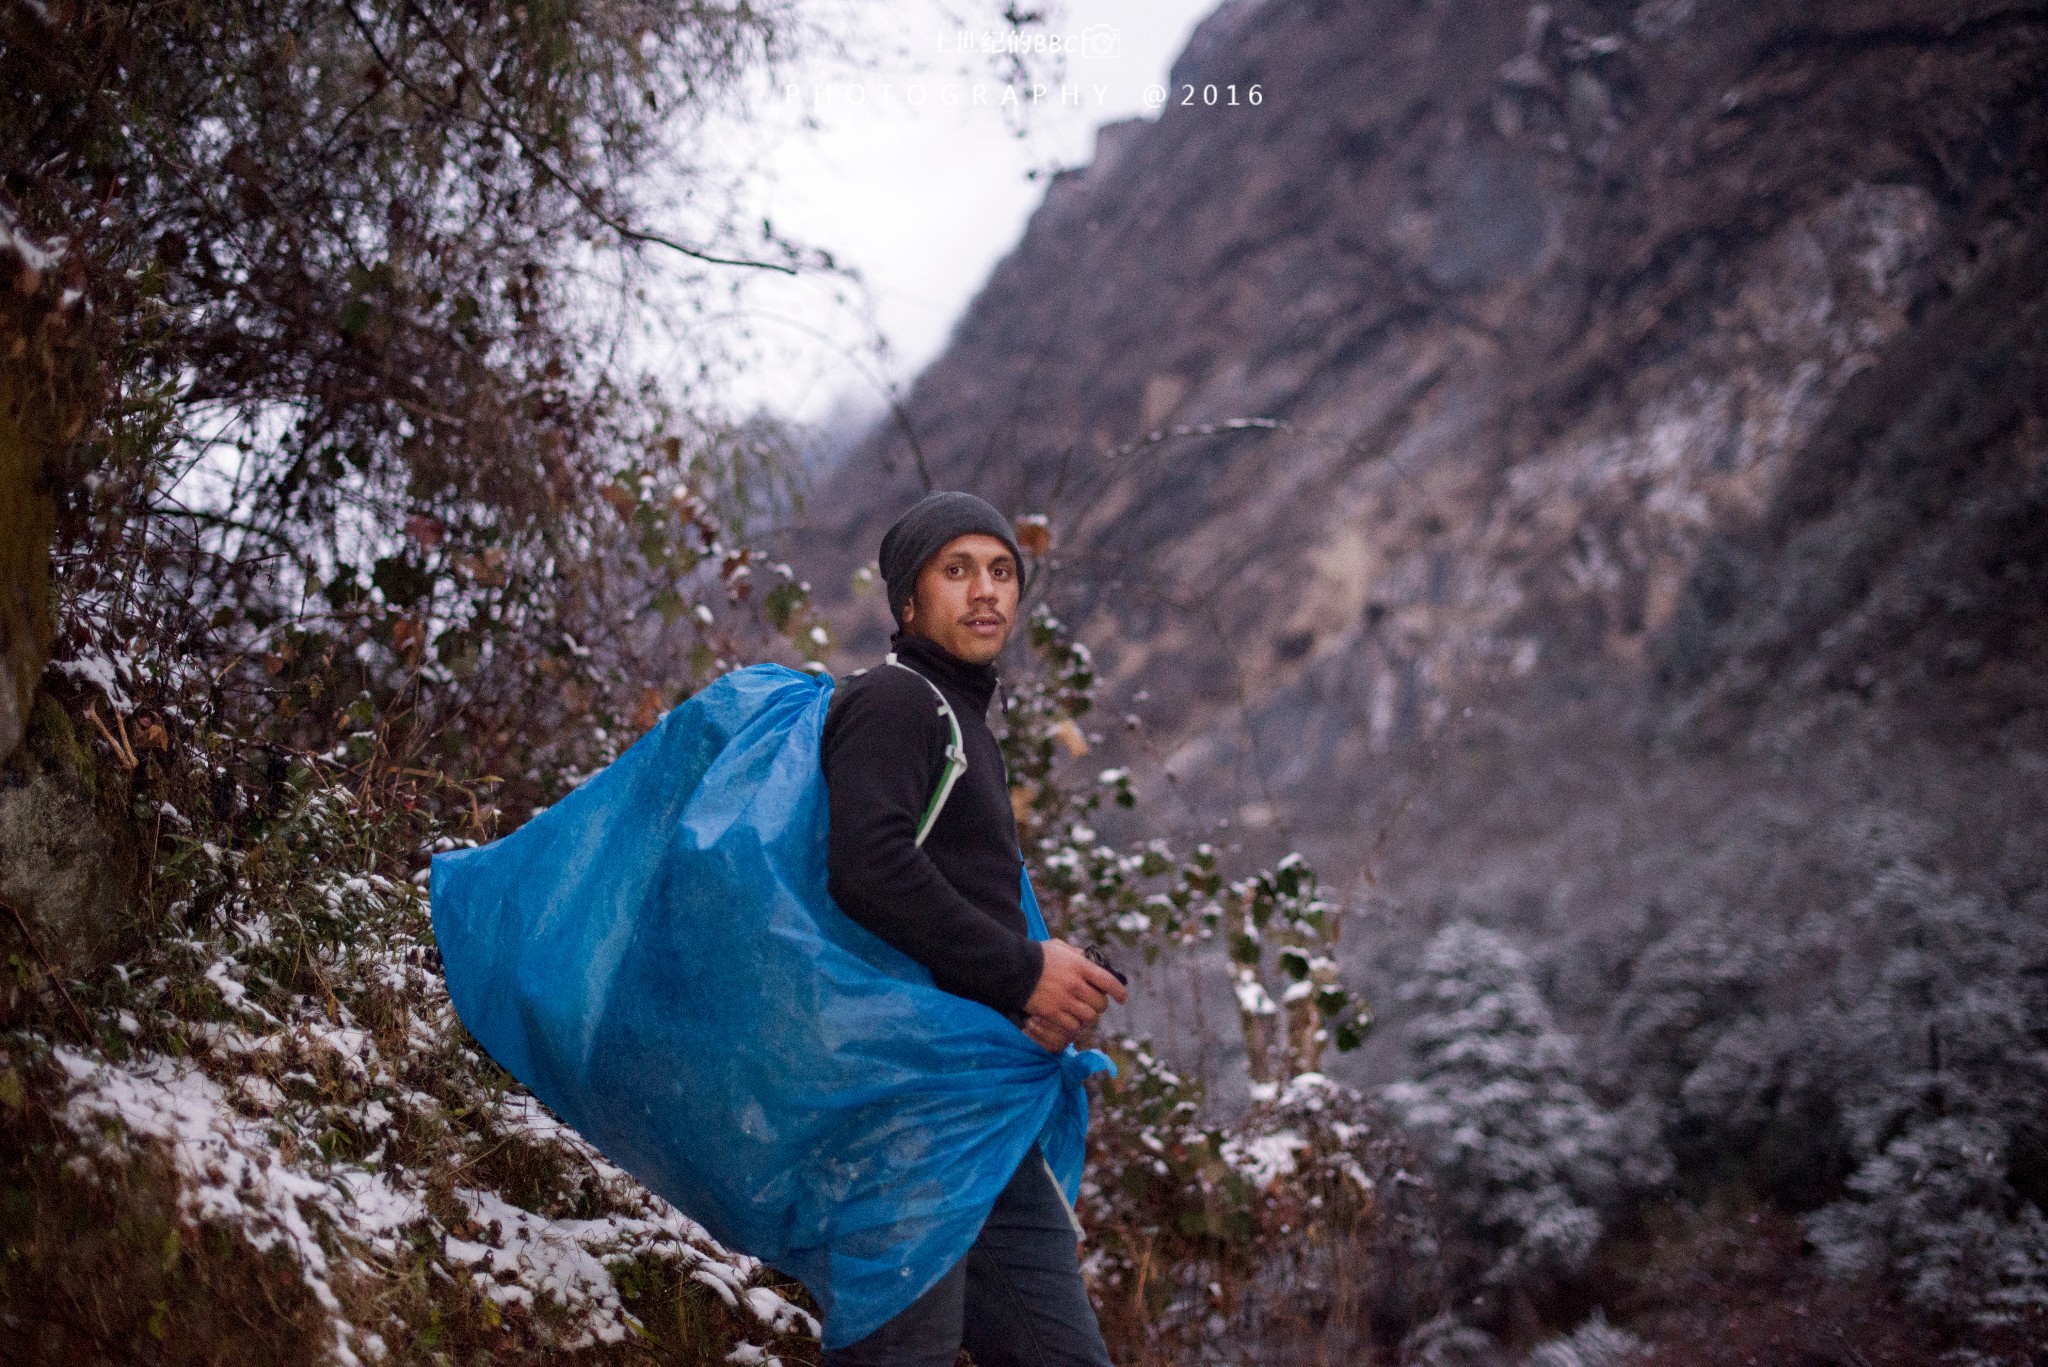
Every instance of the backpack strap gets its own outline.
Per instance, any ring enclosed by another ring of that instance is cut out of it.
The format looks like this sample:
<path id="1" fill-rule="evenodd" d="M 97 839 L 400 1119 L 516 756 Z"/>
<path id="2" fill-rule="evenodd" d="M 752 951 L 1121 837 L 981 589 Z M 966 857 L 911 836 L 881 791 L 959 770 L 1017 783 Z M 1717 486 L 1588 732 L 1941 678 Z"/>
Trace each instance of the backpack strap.
<path id="1" fill-rule="evenodd" d="M 968 769 L 963 736 L 956 714 L 938 686 L 923 674 L 900 661 L 893 651 L 885 657 L 884 664 L 903 669 L 926 683 L 936 698 L 939 712 L 946 720 L 950 733 L 945 759 L 945 770 L 938 787 L 919 822 L 914 843 L 921 846 L 944 807 L 956 782 Z"/>

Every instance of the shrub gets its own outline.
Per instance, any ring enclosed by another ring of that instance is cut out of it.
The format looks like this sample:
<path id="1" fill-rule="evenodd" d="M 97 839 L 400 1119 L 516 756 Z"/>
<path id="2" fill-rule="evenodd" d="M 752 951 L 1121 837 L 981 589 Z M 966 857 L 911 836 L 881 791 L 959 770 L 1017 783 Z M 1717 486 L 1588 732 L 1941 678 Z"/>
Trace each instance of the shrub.
<path id="1" fill-rule="evenodd" d="M 1653 1136 L 1645 1141 L 1635 1120 L 1605 1112 L 1580 1085 L 1574 1041 L 1558 1030 L 1533 982 L 1527 960 L 1505 937 L 1465 920 L 1446 926 L 1428 945 L 1408 995 L 1421 1012 L 1409 1029 L 1414 1075 L 1385 1089 L 1386 1103 L 1417 1138 L 1442 1186 L 1448 1221 L 1461 1238 L 1463 1270 L 1487 1286 L 1507 1287 L 1570 1275 L 1583 1269 L 1603 1231 L 1602 1214 L 1624 1191 L 1660 1182 L 1667 1170 Z"/>
<path id="2" fill-rule="evenodd" d="M 1851 911 L 1848 925 L 1865 952 L 1846 955 L 1825 1015 L 1840 1062 L 1844 1122 L 1857 1163 L 1845 1197 L 1813 1216 L 1808 1228 L 1829 1265 L 1854 1273 L 1892 1268 L 1911 1303 L 1924 1311 L 1968 1316 L 1992 1327 L 2048 1310 L 2048 1220 L 2035 1200 L 2016 1191 L 2014 1167 L 2036 1162 L 2048 1116 L 2048 1050 L 2041 1035 L 2048 1004 L 2039 970 L 2048 966 L 2048 938 L 2039 915 L 2014 914 L 1924 868 L 1902 863 L 1883 869 Z"/>

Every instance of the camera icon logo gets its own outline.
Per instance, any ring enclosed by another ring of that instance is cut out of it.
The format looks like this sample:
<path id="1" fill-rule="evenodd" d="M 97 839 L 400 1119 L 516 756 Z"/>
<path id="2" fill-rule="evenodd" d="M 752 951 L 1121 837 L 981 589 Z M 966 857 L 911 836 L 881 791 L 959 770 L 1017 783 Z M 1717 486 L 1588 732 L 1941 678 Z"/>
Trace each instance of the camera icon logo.
<path id="1" fill-rule="evenodd" d="M 1118 55 L 1121 39 L 1120 31 L 1114 26 L 1106 23 L 1095 23 L 1081 31 L 1079 47 L 1081 56 L 1089 58 L 1113 58 Z"/>

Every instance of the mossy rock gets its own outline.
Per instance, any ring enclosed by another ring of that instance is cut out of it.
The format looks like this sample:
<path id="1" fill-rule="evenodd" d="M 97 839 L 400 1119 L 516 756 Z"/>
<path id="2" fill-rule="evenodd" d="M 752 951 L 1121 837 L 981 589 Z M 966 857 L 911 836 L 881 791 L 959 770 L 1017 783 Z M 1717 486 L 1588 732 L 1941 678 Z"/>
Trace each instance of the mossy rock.
<path id="1" fill-rule="evenodd" d="M 18 1017 L 44 959 L 63 979 L 88 978 L 115 960 L 133 933 L 141 854 L 135 833 L 115 808 L 129 788 L 118 772 L 104 775 L 56 699 L 41 698 L 24 745 L 0 769 L 0 894 L 19 911 L 35 944 L 20 946 L 21 927 L 0 918 L 0 932 L 30 971 L 0 975 L 0 1023 Z"/>

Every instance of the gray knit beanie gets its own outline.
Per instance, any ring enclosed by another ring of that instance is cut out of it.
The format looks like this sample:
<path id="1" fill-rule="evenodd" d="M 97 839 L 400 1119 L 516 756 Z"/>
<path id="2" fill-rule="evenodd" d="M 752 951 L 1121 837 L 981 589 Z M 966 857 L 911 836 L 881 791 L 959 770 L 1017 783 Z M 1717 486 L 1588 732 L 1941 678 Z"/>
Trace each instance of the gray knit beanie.
<path id="1" fill-rule="evenodd" d="M 900 628 L 905 607 L 910 601 L 918 571 L 949 542 L 960 536 L 976 533 L 990 535 L 1006 544 L 1021 569 L 1024 562 L 1008 520 L 985 500 L 965 492 L 934 492 L 903 514 L 886 532 L 880 546 L 879 566 L 887 591 L 889 607 Z"/>

